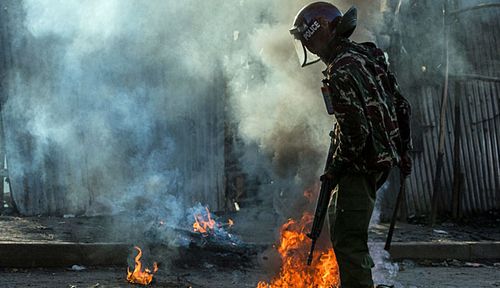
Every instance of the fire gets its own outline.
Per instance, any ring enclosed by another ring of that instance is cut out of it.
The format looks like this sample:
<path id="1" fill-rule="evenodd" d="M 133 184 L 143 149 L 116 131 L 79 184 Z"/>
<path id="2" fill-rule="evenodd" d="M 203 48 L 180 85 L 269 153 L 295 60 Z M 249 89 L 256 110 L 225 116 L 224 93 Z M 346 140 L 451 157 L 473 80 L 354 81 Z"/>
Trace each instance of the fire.
<path id="1" fill-rule="evenodd" d="M 309 239 L 306 235 L 306 227 L 309 227 L 313 220 L 313 216 L 309 213 L 305 213 L 299 223 L 291 219 L 281 227 L 281 241 L 278 250 L 282 260 L 282 265 L 279 276 L 275 277 L 270 283 L 262 282 L 258 283 L 257 288 L 290 288 L 303 287 L 326 288 L 338 288 L 340 282 L 335 254 L 332 248 L 322 250 L 318 247 L 316 254 L 318 255 L 314 260 L 311 266 L 307 266 L 306 261 L 311 243 Z"/>
<path id="2" fill-rule="evenodd" d="M 194 217 L 195 221 L 193 224 L 193 230 L 200 233 L 205 234 L 209 234 L 209 232 L 214 230 L 216 222 L 212 218 L 209 210 L 206 206 L 205 208 L 206 212 L 206 215 L 199 214 L 195 214 Z"/>
<path id="3" fill-rule="evenodd" d="M 216 222 L 212 217 L 208 207 L 204 207 L 205 213 L 200 213 L 194 214 L 194 218 L 195 222 L 193 224 L 193 231 L 198 232 L 206 236 L 214 233 L 216 229 L 219 229 L 226 226 L 230 228 L 234 225 L 234 221 L 232 219 L 228 219 L 228 223 L 224 224 Z"/>
<path id="4" fill-rule="evenodd" d="M 156 262 L 154 262 L 153 267 L 153 272 L 148 268 L 143 269 L 142 262 L 141 264 L 142 251 L 138 246 L 133 247 L 139 252 L 135 258 L 135 267 L 133 271 L 130 271 L 130 268 L 127 268 L 127 279 L 130 283 L 137 284 L 147 285 L 151 283 L 153 279 L 154 273 L 158 272 L 158 266 Z"/>

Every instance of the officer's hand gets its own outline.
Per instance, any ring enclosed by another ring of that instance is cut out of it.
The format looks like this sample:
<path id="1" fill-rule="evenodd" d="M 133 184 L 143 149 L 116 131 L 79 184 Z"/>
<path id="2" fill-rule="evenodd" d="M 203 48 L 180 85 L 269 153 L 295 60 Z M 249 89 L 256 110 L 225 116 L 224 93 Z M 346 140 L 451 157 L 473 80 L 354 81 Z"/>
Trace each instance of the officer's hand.
<path id="1" fill-rule="evenodd" d="M 407 176 L 411 174 L 412 170 L 412 159 L 409 154 L 410 153 L 406 153 L 401 157 L 400 170 L 404 176 Z"/>
<path id="2" fill-rule="evenodd" d="M 321 176 L 320 177 L 320 181 L 322 182 L 328 180 L 333 180 L 334 176 L 330 173 L 326 172 L 328 173 L 326 173 Z"/>

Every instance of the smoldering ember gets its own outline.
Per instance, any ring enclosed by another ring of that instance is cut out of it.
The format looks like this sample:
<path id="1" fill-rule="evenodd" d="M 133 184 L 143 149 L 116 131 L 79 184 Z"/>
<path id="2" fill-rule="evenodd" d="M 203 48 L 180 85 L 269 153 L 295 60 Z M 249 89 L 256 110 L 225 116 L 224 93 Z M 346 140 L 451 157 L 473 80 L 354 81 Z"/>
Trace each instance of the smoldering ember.
<path id="1" fill-rule="evenodd" d="M 500 0 L 330 0 L 323 2 L 300 0 L 177 1 L 169 0 L 4 0 L 0 2 L 0 214 L 0 287 L 253 287 L 257 288 L 500 287 Z"/>

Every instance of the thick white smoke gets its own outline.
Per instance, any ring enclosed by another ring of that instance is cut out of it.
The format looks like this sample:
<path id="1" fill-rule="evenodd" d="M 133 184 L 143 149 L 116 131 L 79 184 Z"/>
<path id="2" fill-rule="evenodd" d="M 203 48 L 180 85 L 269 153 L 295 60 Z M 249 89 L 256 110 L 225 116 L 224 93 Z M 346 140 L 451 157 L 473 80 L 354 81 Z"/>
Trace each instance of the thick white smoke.
<path id="1" fill-rule="evenodd" d="M 302 213 L 304 209 L 297 209 L 297 199 L 303 199 L 303 191 L 313 185 L 322 171 L 329 143 L 328 133 L 332 128 L 334 119 L 327 115 L 320 91 L 322 77 L 321 70 L 325 68 L 322 63 L 301 69 L 288 31 L 298 10 L 311 1 L 280 1 L 270 13 L 274 19 L 271 23 L 257 24 L 246 37 L 242 52 L 248 55 L 234 54 L 229 62 L 231 66 L 226 70 L 229 75 L 234 117 L 239 121 L 239 133 L 247 143 L 256 143 L 260 153 L 266 157 L 254 166 L 248 161 L 247 169 L 254 174 L 264 171 L 270 174 L 269 185 L 262 185 L 263 195 L 273 195 L 274 207 L 281 216 L 290 217 L 295 213 Z M 380 11 L 384 3 L 380 1 L 374 1 L 368 4 L 364 1 L 333 1 L 343 12 L 353 5 L 358 7 L 360 15 L 360 24 L 353 38 L 358 41 L 374 41 L 372 32 L 377 30 L 382 21 Z M 255 152 L 247 151 L 251 153 L 246 158 L 254 158 Z M 261 165 L 265 160 L 270 160 L 270 165 Z"/>
<path id="2" fill-rule="evenodd" d="M 49 199 L 28 213 L 53 213 L 94 209 L 93 204 L 121 201 L 132 195 L 144 193 L 151 187 L 151 193 L 173 193 L 183 195 L 184 201 L 197 202 L 190 193 L 203 185 L 206 195 L 217 183 L 206 185 L 212 175 L 210 171 L 221 170 L 223 154 L 193 153 L 205 144 L 215 147 L 223 145 L 220 135 L 202 132 L 213 126 L 222 130 L 225 116 L 238 123 L 239 134 L 246 144 L 243 155 L 244 168 L 247 173 L 273 179 L 272 193 L 295 195 L 314 182 L 320 171 L 328 142 L 328 132 L 334 120 L 327 118 L 319 92 L 322 65 L 304 69 L 299 68 L 288 30 L 297 11 L 309 1 L 146 1 L 42 1 L 24 0 L 22 7 L 25 17 L 22 27 L 13 42 L 20 47 L 17 57 L 30 60 L 10 68 L 9 96 L 5 111 L 8 120 L 28 132 L 26 147 L 19 147 L 19 140 L 12 145 L 9 157 L 14 175 L 41 170 L 41 178 L 63 192 L 53 195 L 34 189 L 42 197 L 65 197 L 64 207 L 51 207 Z M 364 27 L 376 27 L 379 18 L 374 17 L 362 22 L 358 39 L 370 36 Z M 227 115 L 211 115 L 217 112 L 213 102 L 229 100 Z M 382 4 L 378 2 L 359 6 L 362 16 L 380 8 Z M 354 4 L 344 1 L 336 4 L 344 11 Z"/>
<path id="3" fill-rule="evenodd" d="M 259 197 L 282 217 L 289 217 L 304 210 L 297 209 L 304 190 L 315 184 L 323 167 L 333 120 L 327 116 L 320 92 L 323 64 L 301 69 L 288 30 L 297 11 L 311 1 L 267 0 L 212 1 L 189 0 L 182 1 L 166 0 L 135 1 L 131 0 L 24 0 L 22 6 L 24 20 L 13 40 L 19 64 L 9 70 L 9 93 L 4 112 L 8 121 L 17 125 L 18 132 L 10 133 L 9 162 L 13 178 L 34 177 L 52 185 L 46 189 L 32 188 L 43 199 L 38 206 L 24 199 L 16 199 L 26 207 L 36 207 L 24 213 L 85 213 L 89 215 L 127 211 L 146 221 L 166 220 L 169 225 L 176 226 L 184 219 L 186 207 L 203 200 L 198 196 L 214 194 L 221 183 L 215 180 L 223 169 L 224 121 L 234 121 L 244 145 L 240 147 L 242 167 L 250 179 L 260 180 Z M 385 1 L 332 1 L 344 11 L 354 4 L 358 5 L 361 21 L 354 40 L 371 40 L 381 20 L 379 11 Z M 170 235 L 163 235 L 162 241 L 169 241 Z M 65 201 L 51 201 L 58 197 Z"/>

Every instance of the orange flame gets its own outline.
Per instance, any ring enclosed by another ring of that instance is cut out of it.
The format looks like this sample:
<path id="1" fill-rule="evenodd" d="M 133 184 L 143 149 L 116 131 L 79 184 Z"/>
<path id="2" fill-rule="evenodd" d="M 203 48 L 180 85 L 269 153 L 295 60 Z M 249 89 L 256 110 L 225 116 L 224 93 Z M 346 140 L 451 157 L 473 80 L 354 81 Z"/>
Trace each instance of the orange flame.
<path id="1" fill-rule="evenodd" d="M 148 268 L 142 269 L 141 256 L 142 258 L 142 251 L 139 247 L 135 246 L 134 248 L 139 252 L 135 258 L 135 267 L 133 271 L 130 271 L 130 268 L 127 268 L 127 279 L 130 283 L 137 284 L 147 285 L 151 283 L 153 279 L 154 273 L 158 272 L 158 266 L 156 262 L 154 262 L 153 267 L 153 272 Z"/>
<path id="2" fill-rule="evenodd" d="M 212 234 L 216 228 L 220 228 L 226 226 L 230 228 L 234 225 L 234 221 L 232 219 L 228 219 L 228 223 L 226 224 L 217 223 L 212 217 L 208 207 L 205 207 L 206 215 L 200 214 L 202 213 L 196 214 L 194 216 L 193 231 L 198 232 L 206 236 L 207 235 Z"/>
<path id="3" fill-rule="evenodd" d="M 205 208 L 207 213 L 206 215 L 208 216 L 204 217 L 202 214 L 198 214 L 194 215 L 195 222 L 193 224 L 193 228 L 194 232 L 198 232 L 204 234 L 209 234 L 209 232 L 214 230 L 216 222 L 211 218 L 211 215 L 209 210 L 206 206 Z"/>
<path id="4" fill-rule="evenodd" d="M 299 223 L 291 219 L 281 227 L 281 241 L 278 250 L 282 260 L 282 265 L 279 276 L 276 277 L 269 283 L 262 281 L 258 283 L 257 288 L 290 288 L 303 287 L 326 288 L 334 288 L 339 287 L 340 279 L 339 281 L 338 267 L 335 255 L 332 248 L 320 250 L 319 246 L 316 252 L 317 257 L 314 260 L 311 266 L 306 265 L 306 261 L 311 243 L 305 232 L 307 226 L 308 228 L 313 221 L 313 217 L 310 213 L 305 213 Z"/>

